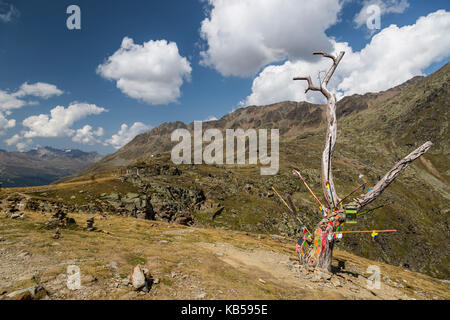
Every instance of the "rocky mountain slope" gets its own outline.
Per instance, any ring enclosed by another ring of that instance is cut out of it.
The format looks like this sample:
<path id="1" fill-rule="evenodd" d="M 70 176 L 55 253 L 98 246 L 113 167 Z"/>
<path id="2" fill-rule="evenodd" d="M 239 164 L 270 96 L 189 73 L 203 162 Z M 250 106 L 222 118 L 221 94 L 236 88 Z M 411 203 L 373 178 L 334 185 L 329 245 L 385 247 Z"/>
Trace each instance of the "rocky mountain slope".
<path id="1" fill-rule="evenodd" d="M 101 156 L 95 152 L 88 153 L 78 150 L 60 150 L 49 147 L 43 147 L 25 152 L 8 152 L 0 149 L 0 179 L 3 183 L 3 187 L 15 187 L 45 185 L 51 183 L 61 178 L 75 173 L 91 165 L 101 159 Z"/>
<path id="2" fill-rule="evenodd" d="M 269 106 L 241 108 L 217 121 L 204 123 L 204 128 L 276 128 L 280 130 L 280 170 L 276 176 L 261 176 L 258 165 L 174 165 L 170 160 L 170 150 L 176 144 L 170 141 L 170 135 L 175 128 L 192 128 L 193 124 L 167 123 L 139 136 L 114 154 L 106 157 L 66 183 L 22 190 L 31 200 L 29 209 L 46 212 L 48 207 L 59 206 L 69 212 L 113 214 L 200 226 L 297 237 L 304 224 L 311 230 L 320 218 L 316 203 L 299 179 L 291 174 L 292 167 L 299 169 L 315 192 L 320 193 L 320 161 L 325 135 L 323 106 L 300 102 L 283 102 Z M 398 229 L 397 233 L 380 235 L 374 242 L 369 235 L 345 235 L 337 247 L 366 258 L 445 279 L 450 275 L 448 256 L 450 251 L 449 234 L 449 173 L 449 99 L 450 63 L 431 76 L 414 78 L 402 85 L 384 92 L 346 97 L 337 104 L 338 136 L 333 165 L 337 191 L 341 198 L 361 183 L 360 174 L 364 175 L 368 185 L 364 193 L 399 160 L 426 141 L 431 140 L 434 144 L 431 150 L 408 168 L 370 208 L 384 207 L 358 217 L 358 224 L 345 226 L 346 230 Z M 284 196 L 291 195 L 300 214 L 293 217 L 271 191 L 273 186 Z"/>

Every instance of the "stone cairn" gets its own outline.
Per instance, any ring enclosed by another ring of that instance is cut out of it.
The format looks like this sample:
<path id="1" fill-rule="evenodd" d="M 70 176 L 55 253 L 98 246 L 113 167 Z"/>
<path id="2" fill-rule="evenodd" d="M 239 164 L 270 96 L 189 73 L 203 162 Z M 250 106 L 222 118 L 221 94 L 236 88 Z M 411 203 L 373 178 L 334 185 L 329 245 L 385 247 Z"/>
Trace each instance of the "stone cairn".
<path id="1" fill-rule="evenodd" d="M 68 217 L 66 213 L 62 210 L 59 209 L 56 213 L 52 215 L 45 225 L 48 229 L 61 228 L 65 228 L 76 224 L 75 220 L 72 218 Z"/>
<path id="2" fill-rule="evenodd" d="M 19 201 L 21 200 L 18 198 L 12 198 L 8 200 L 7 208 L 5 212 L 6 217 L 13 219 L 17 219 L 25 217 L 25 213 L 20 210 L 24 206 L 23 203 Z"/>
<path id="3" fill-rule="evenodd" d="M 96 218 L 92 217 L 88 219 L 87 218 L 86 224 L 84 228 L 84 230 L 91 231 L 97 231 L 97 229 L 94 225 L 95 219 Z"/>

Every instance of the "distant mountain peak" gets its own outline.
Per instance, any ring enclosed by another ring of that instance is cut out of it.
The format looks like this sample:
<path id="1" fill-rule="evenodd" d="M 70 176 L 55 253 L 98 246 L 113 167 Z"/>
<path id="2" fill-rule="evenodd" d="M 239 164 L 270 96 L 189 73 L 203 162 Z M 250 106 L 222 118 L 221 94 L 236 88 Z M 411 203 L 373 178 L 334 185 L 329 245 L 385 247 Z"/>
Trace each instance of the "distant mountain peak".
<path id="1" fill-rule="evenodd" d="M 76 149 L 59 149 L 48 146 L 42 147 L 41 146 L 26 152 L 10 152 L 4 151 L 0 152 L 0 179 L 5 187 L 15 187 L 43 185 L 51 183 L 64 177 L 69 176 L 93 164 L 103 157 L 96 152 L 86 152 Z"/>

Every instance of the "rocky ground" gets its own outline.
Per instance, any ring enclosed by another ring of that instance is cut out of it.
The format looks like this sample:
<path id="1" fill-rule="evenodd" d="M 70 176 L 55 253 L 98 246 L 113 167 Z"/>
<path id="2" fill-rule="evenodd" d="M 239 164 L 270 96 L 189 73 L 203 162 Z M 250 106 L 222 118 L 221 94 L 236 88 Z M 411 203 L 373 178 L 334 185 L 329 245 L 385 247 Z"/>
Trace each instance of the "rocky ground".
<path id="1" fill-rule="evenodd" d="M 450 299 L 450 284 L 418 273 L 375 262 L 338 250 L 335 255 L 334 272 L 330 273 L 309 269 L 299 265 L 295 258 L 295 240 L 275 235 L 192 227 L 128 217 L 79 214 L 73 213 L 58 215 L 58 209 L 48 212 L 21 211 L 14 218 L 5 205 L 0 215 L 0 299 L 218 299 Z M 368 287 L 369 265 L 377 265 L 381 272 L 381 285 L 380 289 Z M 74 286 L 77 282 L 77 269 L 80 275 L 80 287 Z"/>

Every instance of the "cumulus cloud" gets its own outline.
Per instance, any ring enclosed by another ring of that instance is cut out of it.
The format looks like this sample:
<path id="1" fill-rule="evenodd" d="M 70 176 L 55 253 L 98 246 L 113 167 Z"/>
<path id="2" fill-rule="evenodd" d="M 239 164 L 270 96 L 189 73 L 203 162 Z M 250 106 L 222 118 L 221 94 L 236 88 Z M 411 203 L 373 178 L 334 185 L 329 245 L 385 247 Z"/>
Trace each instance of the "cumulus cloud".
<path id="1" fill-rule="evenodd" d="M 155 41 L 151 40 L 141 45 L 135 44 L 131 38 L 125 37 L 123 40 L 120 48 L 102 64 L 98 66 L 97 73 L 103 77 L 110 80 L 115 80 L 118 88 L 125 94 L 132 98 L 140 100 L 152 105 L 168 104 L 172 102 L 176 102 L 181 95 L 181 87 L 185 79 L 189 82 L 192 69 L 187 59 L 179 54 L 178 48 L 176 43 L 163 40 Z"/>
<path id="2" fill-rule="evenodd" d="M 329 85 L 339 96 L 355 94 L 363 94 L 367 92 L 379 92 L 400 84 L 415 76 L 423 74 L 423 70 L 433 63 L 440 61 L 449 56 L 450 48 L 450 12 L 439 10 L 417 20 L 415 24 L 402 27 L 392 25 L 382 30 L 359 52 L 354 52 L 347 43 L 338 43 L 333 41 L 334 52 L 345 51 L 345 55 Z M 284 100 L 306 100 L 304 90 L 307 86 L 306 82 L 292 81 L 293 76 L 310 76 L 318 85 L 317 72 L 323 70 L 327 70 L 332 62 L 328 59 L 321 58 L 321 61 L 315 62 L 300 61 L 294 62 L 288 61 L 279 66 L 268 66 L 253 80 L 252 92 L 243 103 L 248 105 L 253 104 L 259 105 L 272 103 Z M 319 96 L 309 93 L 308 100 L 312 102 L 318 102 Z"/>
<path id="3" fill-rule="evenodd" d="M 207 50 L 201 52 L 201 65 L 213 67 L 224 76 L 248 76 L 256 73 L 263 67 L 271 63 L 288 59 L 292 60 L 301 59 L 311 60 L 310 54 L 318 48 L 327 51 L 332 50 L 332 43 L 325 33 L 328 28 L 336 23 L 342 4 L 340 0 L 282 0 L 209 0 L 210 10 L 207 18 L 202 21 L 200 33 L 202 38 L 207 41 Z"/>
<path id="4" fill-rule="evenodd" d="M 356 28 L 360 28 L 362 25 L 366 24 L 366 22 L 369 17 L 367 10 L 369 6 L 373 5 L 377 5 L 380 9 L 380 14 L 382 15 L 392 13 L 403 13 L 410 6 L 407 0 L 365 0 L 362 8 L 360 12 L 355 16 L 354 20 Z"/>
<path id="5" fill-rule="evenodd" d="M 125 145 L 133 139 L 138 135 L 150 129 L 150 127 L 140 122 L 136 122 L 130 127 L 126 124 L 122 124 L 120 129 L 117 134 L 114 134 L 110 139 L 106 140 L 106 144 L 112 145 L 114 148 L 118 149 Z"/>
<path id="6" fill-rule="evenodd" d="M 15 94 L 14 92 L 14 96 L 18 97 L 31 96 L 39 97 L 47 99 L 53 96 L 57 96 L 62 95 L 63 91 L 59 89 L 54 85 L 46 83 L 39 82 L 32 84 L 28 84 L 26 81 Z"/>
<path id="7" fill-rule="evenodd" d="M 5 142 L 8 146 L 15 145 L 18 151 L 23 152 L 30 148 L 32 141 L 31 139 L 25 139 L 21 136 L 19 134 L 15 134 L 15 135 L 8 139 L 4 140 Z"/>
<path id="8" fill-rule="evenodd" d="M 4 140 L 7 145 L 13 145 L 19 142 L 22 138 L 19 134 L 15 134 L 15 135 L 8 139 Z"/>
<path id="9" fill-rule="evenodd" d="M 82 128 L 77 130 L 75 134 L 72 138 L 72 141 L 83 144 L 92 145 L 96 144 L 101 143 L 101 140 L 98 138 L 104 135 L 104 129 L 100 126 L 97 130 L 93 131 L 93 129 L 90 125 L 86 125 Z"/>
<path id="10" fill-rule="evenodd" d="M 424 17 L 420 17 L 415 24 L 402 27 L 392 25 L 384 29 L 374 36 L 369 44 L 359 52 L 351 54 L 349 58 L 343 61 L 342 69 L 347 74 L 338 87 L 345 95 L 357 93 L 363 93 L 371 91 L 376 92 L 387 89 L 400 84 L 417 75 L 423 75 L 423 70 L 433 63 L 442 60 L 450 55 L 450 12 L 439 10 Z"/>
<path id="11" fill-rule="evenodd" d="M 20 13 L 17 9 L 16 7 L 9 3 L 0 0 L 0 22 L 6 23 L 10 22 L 14 18 L 19 17 Z"/>
<path id="12" fill-rule="evenodd" d="M 9 129 L 15 127 L 16 124 L 16 120 L 12 119 L 6 119 L 6 118 L 0 111 L 0 136 L 5 134 L 7 129 Z"/>
<path id="13" fill-rule="evenodd" d="M 75 103 L 66 108 L 62 106 L 58 106 L 51 110 L 50 115 L 44 114 L 28 117 L 22 121 L 23 126 L 29 128 L 24 134 L 24 138 L 43 137 L 62 137 L 71 136 L 76 132 L 70 127 L 76 122 L 90 115 L 97 115 L 108 110 L 99 107 L 94 104 L 79 103 Z"/>
<path id="14" fill-rule="evenodd" d="M 288 61 L 281 65 L 272 65 L 265 68 L 254 80 L 252 86 L 252 92 L 241 105 L 263 105 L 275 103 L 285 100 L 300 101 L 307 100 L 313 103 L 322 103 L 323 99 L 322 94 L 315 92 L 308 93 L 308 100 L 305 92 L 307 85 L 305 81 L 292 81 L 295 76 L 311 75 L 314 82 L 319 83 L 315 76 L 319 71 L 329 69 L 329 62 L 322 60 L 312 63 L 304 61 L 298 61 L 294 62 Z"/>
<path id="15" fill-rule="evenodd" d="M 20 99 L 19 99 L 12 94 L 9 93 L 5 91 L 0 90 L 0 111 L 2 111 L 20 108 L 27 104 L 27 102 Z"/>
<path id="16" fill-rule="evenodd" d="M 9 92 L 4 90 L 0 90 L 0 111 L 12 110 L 13 109 L 18 109 L 24 106 L 36 104 L 36 102 L 23 100 L 23 98 L 28 97 L 37 97 L 45 99 L 48 99 L 53 96 L 57 96 L 62 95 L 63 91 L 59 89 L 54 85 L 42 82 L 38 82 L 33 84 L 29 84 L 25 81 L 17 91 L 13 92 Z"/>
<path id="17" fill-rule="evenodd" d="M 217 117 L 213 116 L 209 116 L 209 117 L 202 121 L 205 122 L 214 121 L 218 120 Z"/>

